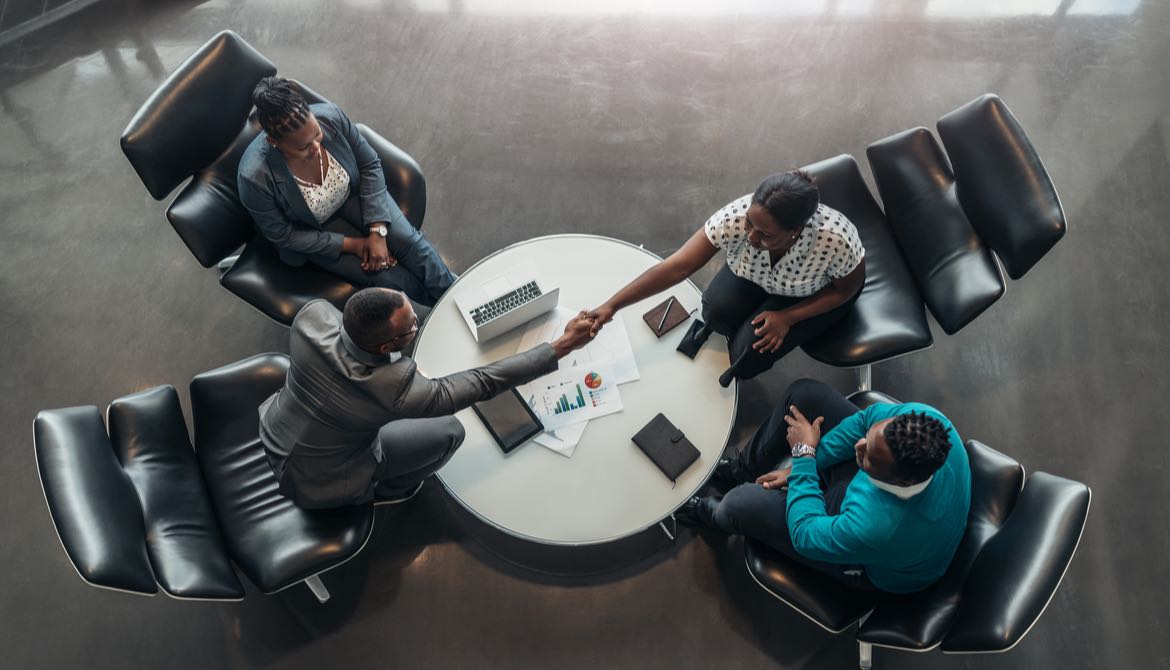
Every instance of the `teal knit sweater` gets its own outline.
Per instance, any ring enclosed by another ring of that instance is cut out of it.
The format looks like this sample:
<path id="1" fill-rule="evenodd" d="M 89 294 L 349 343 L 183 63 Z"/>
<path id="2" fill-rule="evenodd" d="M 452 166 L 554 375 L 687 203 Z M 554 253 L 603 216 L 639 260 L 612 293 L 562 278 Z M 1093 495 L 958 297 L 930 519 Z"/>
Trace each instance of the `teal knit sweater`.
<path id="1" fill-rule="evenodd" d="M 906 593 L 924 589 L 944 574 L 965 531 L 971 496 L 971 476 L 966 450 L 950 421 L 934 408 L 920 403 L 876 404 L 849 417 L 821 438 L 815 458 L 795 458 L 788 481 L 787 518 L 793 545 L 801 555 L 819 561 L 863 566 L 870 581 L 885 592 Z M 828 516 L 817 471 L 855 457 L 854 445 L 875 423 L 910 411 L 927 414 L 941 421 L 949 433 L 951 446 L 947 458 L 924 491 L 906 500 L 878 488 L 864 471 L 858 472 L 848 487 L 839 514 Z"/>

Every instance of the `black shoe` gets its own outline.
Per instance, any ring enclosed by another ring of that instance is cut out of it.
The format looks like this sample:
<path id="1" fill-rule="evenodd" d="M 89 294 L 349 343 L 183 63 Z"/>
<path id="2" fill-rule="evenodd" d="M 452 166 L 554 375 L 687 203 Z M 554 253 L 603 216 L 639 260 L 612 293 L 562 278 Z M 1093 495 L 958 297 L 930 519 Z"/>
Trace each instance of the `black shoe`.
<path id="1" fill-rule="evenodd" d="M 426 481 L 422 480 L 413 490 L 400 494 L 390 494 L 386 496 L 375 496 L 374 506 L 389 505 L 395 505 L 408 501 L 417 495 Z"/>
<path id="2" fill-rule="evenodd" d="M 695 496 L 692 497 L 678 509 L 674 511 L 674 520 L 685 526 L 695 526 L 701 529 L 710 529 L 717 530 L 708 516 L 709 512 L 704 505 L 706 505 L 708 499 L 714 500 L 716 498 L 703 498 Z"/>
<path id="3" fill-rule="evenodd" d="M 739 460 L 735 458 L 721 458 L 718 463 L 711 477 L 710 484 L 725 491 L 752 480 L 742 472 Z"/>
<path id="4" fill-rule="evenodd" d="M 701 320 L 696 319 L 683 337 L 676 349 L 676 350 L 693 359 L 712 332 Z"/>

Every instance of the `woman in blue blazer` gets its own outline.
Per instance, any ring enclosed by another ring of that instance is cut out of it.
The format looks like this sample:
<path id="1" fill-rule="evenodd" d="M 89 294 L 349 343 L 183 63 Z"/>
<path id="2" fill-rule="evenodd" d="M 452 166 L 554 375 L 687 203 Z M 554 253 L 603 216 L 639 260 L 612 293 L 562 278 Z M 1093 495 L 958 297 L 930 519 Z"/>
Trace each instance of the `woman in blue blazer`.
<path id="1" fill-rule="evenodd" d="M 454 277 L 427 239 L 410 224 L 388 192 L 379 158 L 344 112 L 333 103 L 308 104 L 291 81 L 268 76 L 255 87 L 253 99 L 262 131 L 244 151 L 238 170 L 239 197 L 263 235 L 277 247 L 281 260 L 296 267 L 309 261 L 361 287 L 376 286 L 401 290 L 414 301 L 430 307 L 454 281 Z"/>

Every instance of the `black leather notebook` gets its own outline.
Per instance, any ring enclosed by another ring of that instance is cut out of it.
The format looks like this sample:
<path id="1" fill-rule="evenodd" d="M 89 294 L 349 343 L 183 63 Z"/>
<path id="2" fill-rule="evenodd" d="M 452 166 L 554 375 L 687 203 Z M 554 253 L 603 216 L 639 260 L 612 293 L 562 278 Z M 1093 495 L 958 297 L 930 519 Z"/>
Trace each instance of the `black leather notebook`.
<path id="1" fill-rule="evenodd" d="M 700 453 L 684 434 L 660 412 L 632 438 L 637 447 L 643 451 L 667 477 L 673 481 L 698 459 Z"/>

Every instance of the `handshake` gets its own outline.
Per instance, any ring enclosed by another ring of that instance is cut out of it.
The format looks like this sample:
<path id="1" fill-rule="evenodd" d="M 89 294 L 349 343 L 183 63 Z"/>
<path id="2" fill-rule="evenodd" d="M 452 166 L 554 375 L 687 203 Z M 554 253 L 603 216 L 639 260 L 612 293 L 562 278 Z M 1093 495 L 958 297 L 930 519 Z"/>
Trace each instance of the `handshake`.
<path id="1" fill-rule="evenodd" d="M 613 319 L 613 309 L 599 308 L 588 312 L 583 310 L 567 323 L 563 334 L 551 343 L 558 358 L 562 357 L 573 351 L 581 348 L 588 344 L 597 334 L 605 323 Z"/>

